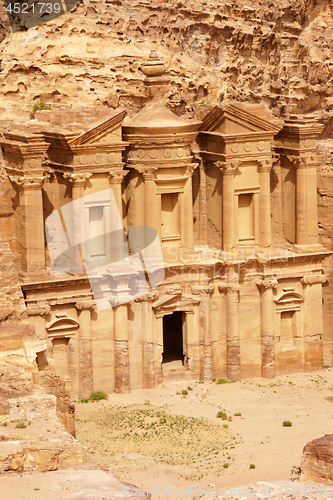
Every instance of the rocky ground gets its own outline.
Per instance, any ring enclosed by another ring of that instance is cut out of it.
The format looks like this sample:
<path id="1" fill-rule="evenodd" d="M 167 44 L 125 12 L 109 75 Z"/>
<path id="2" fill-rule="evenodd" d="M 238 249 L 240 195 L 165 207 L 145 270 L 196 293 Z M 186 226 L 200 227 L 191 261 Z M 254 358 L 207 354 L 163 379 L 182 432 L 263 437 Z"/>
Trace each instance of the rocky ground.
<path id="1" fill-rule="evenodd" d="M 77 437 L 84 448 L 85 462 L 93 462 L 111 472 L 122 482 L 133 484 L 145 491 L 152 489 L 156 498 L 164 498 L 163 488 L 174 490 L 185 487 L 185 494 L 177 497 L 189 498 L 192 486 L 191 497 L 199 498 L 199 488 L 207 490 L 217 488 L 220 497 L 241 498 L 241 485 L 248 484 L 255 485 L 257 496 L 263 498 L 287 498 L 291 492 L 297 497 L 333 498 L 333 486 L 322 489 L 316 484 L 313 492 L 306 483 L 289 481 L 292 466 L 301 464 L 303 446 L 309 441 L 332 432 L 333 418 L 333 372 L 327 369 L 320 372 L 285 376 L 272 380 L 254 379 L 228 384 L 185 382 L 169 383 L 163 388 L 151 390 L 139 390 L 123 395 L 111 394 L 108 401 L 76 403 L 76 421 Z M 72 470 L 57 483 L 55 478 L 66 471 L 41 474 L 24 474 L 20 476 L 1 476 L 0 487 L 6 500 L 34 500 L 46 497 L 50 500 L 58 500 L 67 498 L 73 500 L 97 498 L 113 498 L 118 495 L 126 497 L 128 489 L 111 493 L 97 495 L 98 491 L 83 494 L 82 488 L 96 488 L 96 481 L 91 479 L 73 481 Z M 227 414 L 227 421 L 216 417 L 219 410 Z M 282 426 L 287 419 L 293 423 L 291 427 Z M 227 493 L 229 488 L 238 488 L 237 492 Z"/>

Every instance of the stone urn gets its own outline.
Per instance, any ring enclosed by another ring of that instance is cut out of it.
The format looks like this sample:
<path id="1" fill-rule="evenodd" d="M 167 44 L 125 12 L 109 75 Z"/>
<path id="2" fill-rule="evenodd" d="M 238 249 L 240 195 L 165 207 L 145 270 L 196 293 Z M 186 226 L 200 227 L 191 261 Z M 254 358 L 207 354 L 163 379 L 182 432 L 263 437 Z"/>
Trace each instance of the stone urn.
<path id="1" fill-rule="evenodd" d="M 148 61 L 141 65 L 142 72 L 147 76 L 150 77 L 155 77 L 163 75 L 166 70 L 166 66 L 165 65 L 159 58 L 157 54 L 155 49 L 152 49 L 149 55 L 149 57 Z"/>

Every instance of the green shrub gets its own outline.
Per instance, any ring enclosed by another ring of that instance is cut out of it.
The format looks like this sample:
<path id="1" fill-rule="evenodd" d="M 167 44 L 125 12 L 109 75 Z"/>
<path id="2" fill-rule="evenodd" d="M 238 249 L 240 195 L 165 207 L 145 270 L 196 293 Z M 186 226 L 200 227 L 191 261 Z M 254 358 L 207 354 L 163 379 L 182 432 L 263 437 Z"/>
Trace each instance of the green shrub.
<path id="1" fill-rule="evenodd" d="M 228 418 L 227 414 L 223 411 L 219 411 L 217 414 L 217 418 L 221 418 L 223 420 L 228 420 Z"/>
<path id="2" fill-rule="evenodd" d="M 47 105 L 43 99 L 41 99 L 33 106 L 32 111 L 30 114 L 30 119 L 35 119 L 35 115 L 36 111 L 41 110 L 50 110 L 52 109 L 50 105 Z"/>
<path id="3" fill-rule="evenodd" d="M 252 464 L 252 462 L 249 466 L 250 469 L 255 469 L 255 464 Z"/>
<path id="4" fill-rule="evenodd" d="M 232 422 L 233 418 L 232 420 L 232 416 L 229 416 L 228 419 L 229 422 Z"/>
<path id="5" fill-rule="evenodd" d="M 292 422 L 288 420 L 287 421 L 283 421 L 283 426 L 286 427 L 290 427 L 292 426 Z"/>
<path id="6" fill-rule="evenodd" d="M 93 392 L 89 397 L 89 399 L 93 401 L 98 401 L 104 399 L 108 400 L 108 396 L 106 392 L 100 390 Z"/>
<path id="7" fill-rule="evenodd" d="M 7 426 L 8 424 L 6 421 L 2 423 L 2 426 Z"/>
<path id="8" fill-rule="evenodd" d="M 233 414 L 235 415 L 233 416 L 241 416 L 241 412 L 237 412 Z"/>
<path id="9" fill-rule="evenodd" d="M 88 403 L 89 402 L 89 398 L 81 398 L 80 401 L 80 403 Z"/>
<path id="10" fill-rule="evenodd" d="M 190 391 L 193 391 L 193 388 L 190 386 L 189 386 L 186 388 Z"/>
<path id="11" fill-rule="evenodd" d="M 229 467 L 229 463 L 225 462 L 223 465 L 224 468 L 228 468 Z"/>
<path id="12" fill-rule="evenodd" d="M 22 421 L 20 421 L 16 424 L 16 428 L 20 428 L 21 429 L 26 428 L 26 424 Z"/>
<path id="13" fill-rule="evenodd" d="M 185 388 L 183 391 L 182 389 L 182 394 L 183 396 L 187 396 L 188 394 L 188 392 Z"/>
<path id="14" fill-rule="evenodd" d="M 228 380 L 223 378 L 220 378 L 216 380 L 216 384 L 224 384 L 228 383 Z"/>
<path id="15" fill-rule="evenodd" d="M 226 429 L 229 427 L 228 424 L 223 424 L 223 428 L 227 428 Z"/>

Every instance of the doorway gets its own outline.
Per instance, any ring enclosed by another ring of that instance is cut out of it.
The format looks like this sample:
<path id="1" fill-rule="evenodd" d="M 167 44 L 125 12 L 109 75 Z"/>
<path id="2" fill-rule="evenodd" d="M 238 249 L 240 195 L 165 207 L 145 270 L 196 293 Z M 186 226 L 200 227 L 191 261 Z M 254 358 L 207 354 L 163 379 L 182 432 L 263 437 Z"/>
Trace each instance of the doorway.
<path id="1" fill-rule="evenodd" d="M 162 364 L 172 364 L 175 368 L 179 365 L 180 369 L 184 365 L 183 342 L 183 313 L 180 311 L 177 311 L 163 317 L 163 359 Z"/>

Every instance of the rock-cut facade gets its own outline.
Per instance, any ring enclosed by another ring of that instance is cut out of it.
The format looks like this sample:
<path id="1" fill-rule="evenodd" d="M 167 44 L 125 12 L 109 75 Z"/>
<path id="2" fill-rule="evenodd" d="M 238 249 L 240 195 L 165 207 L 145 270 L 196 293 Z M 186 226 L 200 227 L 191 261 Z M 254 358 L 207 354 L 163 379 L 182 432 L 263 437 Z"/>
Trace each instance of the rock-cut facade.
<path id="1" fill-rule="evenodd" d="M 74 397 L 85 397 L 95 390 L 123 392 L 138 388 L 154 388 L 173 378 L 209 380 L 221 378 L 232 380 L 262 376 L 268 378 L 287 373 L 314 370 L 323 367 L 325 352 L 322 310 L 323 261 L 328 254 L 318 242 L 318 227 L 316 181 L 316 140 L 322 128 L 315 115 L 290 115 L 283 120 L 273 117 L 264 105 L 253 105 L 231 101 L 212 107 L 200 120 L 174 115 L 163 102 L 167 83 L 161 63 L 154 55 L 142 69 L 146 75 L 148 102 L 139 112 L 127 117 L 125 109 L 117 109 L 96 119 L 73 111 L 39 111 L 36 119 L 9 123 L 0 139 L 2 150 L 2 196 L 1 239 L 9 242 L 19 274 L 30 323 L 47 345 L 47 356 L 53 358 Z M 152 233 L 158 244 L 150 257 L 153 263 L 157 247 L 162 258 L 163 277 L 154 285 L 142 253 L 149 248 Z M 57 261 L 52 252 L 57 241 L 63 251 Z M 134 246 L 129 243 L 133 228 L 139 228 Z M 77 233 L 84 248 L 74 244 Z M 60 225 L 46 226 L 53 217 Z M 126 267 L 125 260 L 133 264 L 132 270 Z"/>

